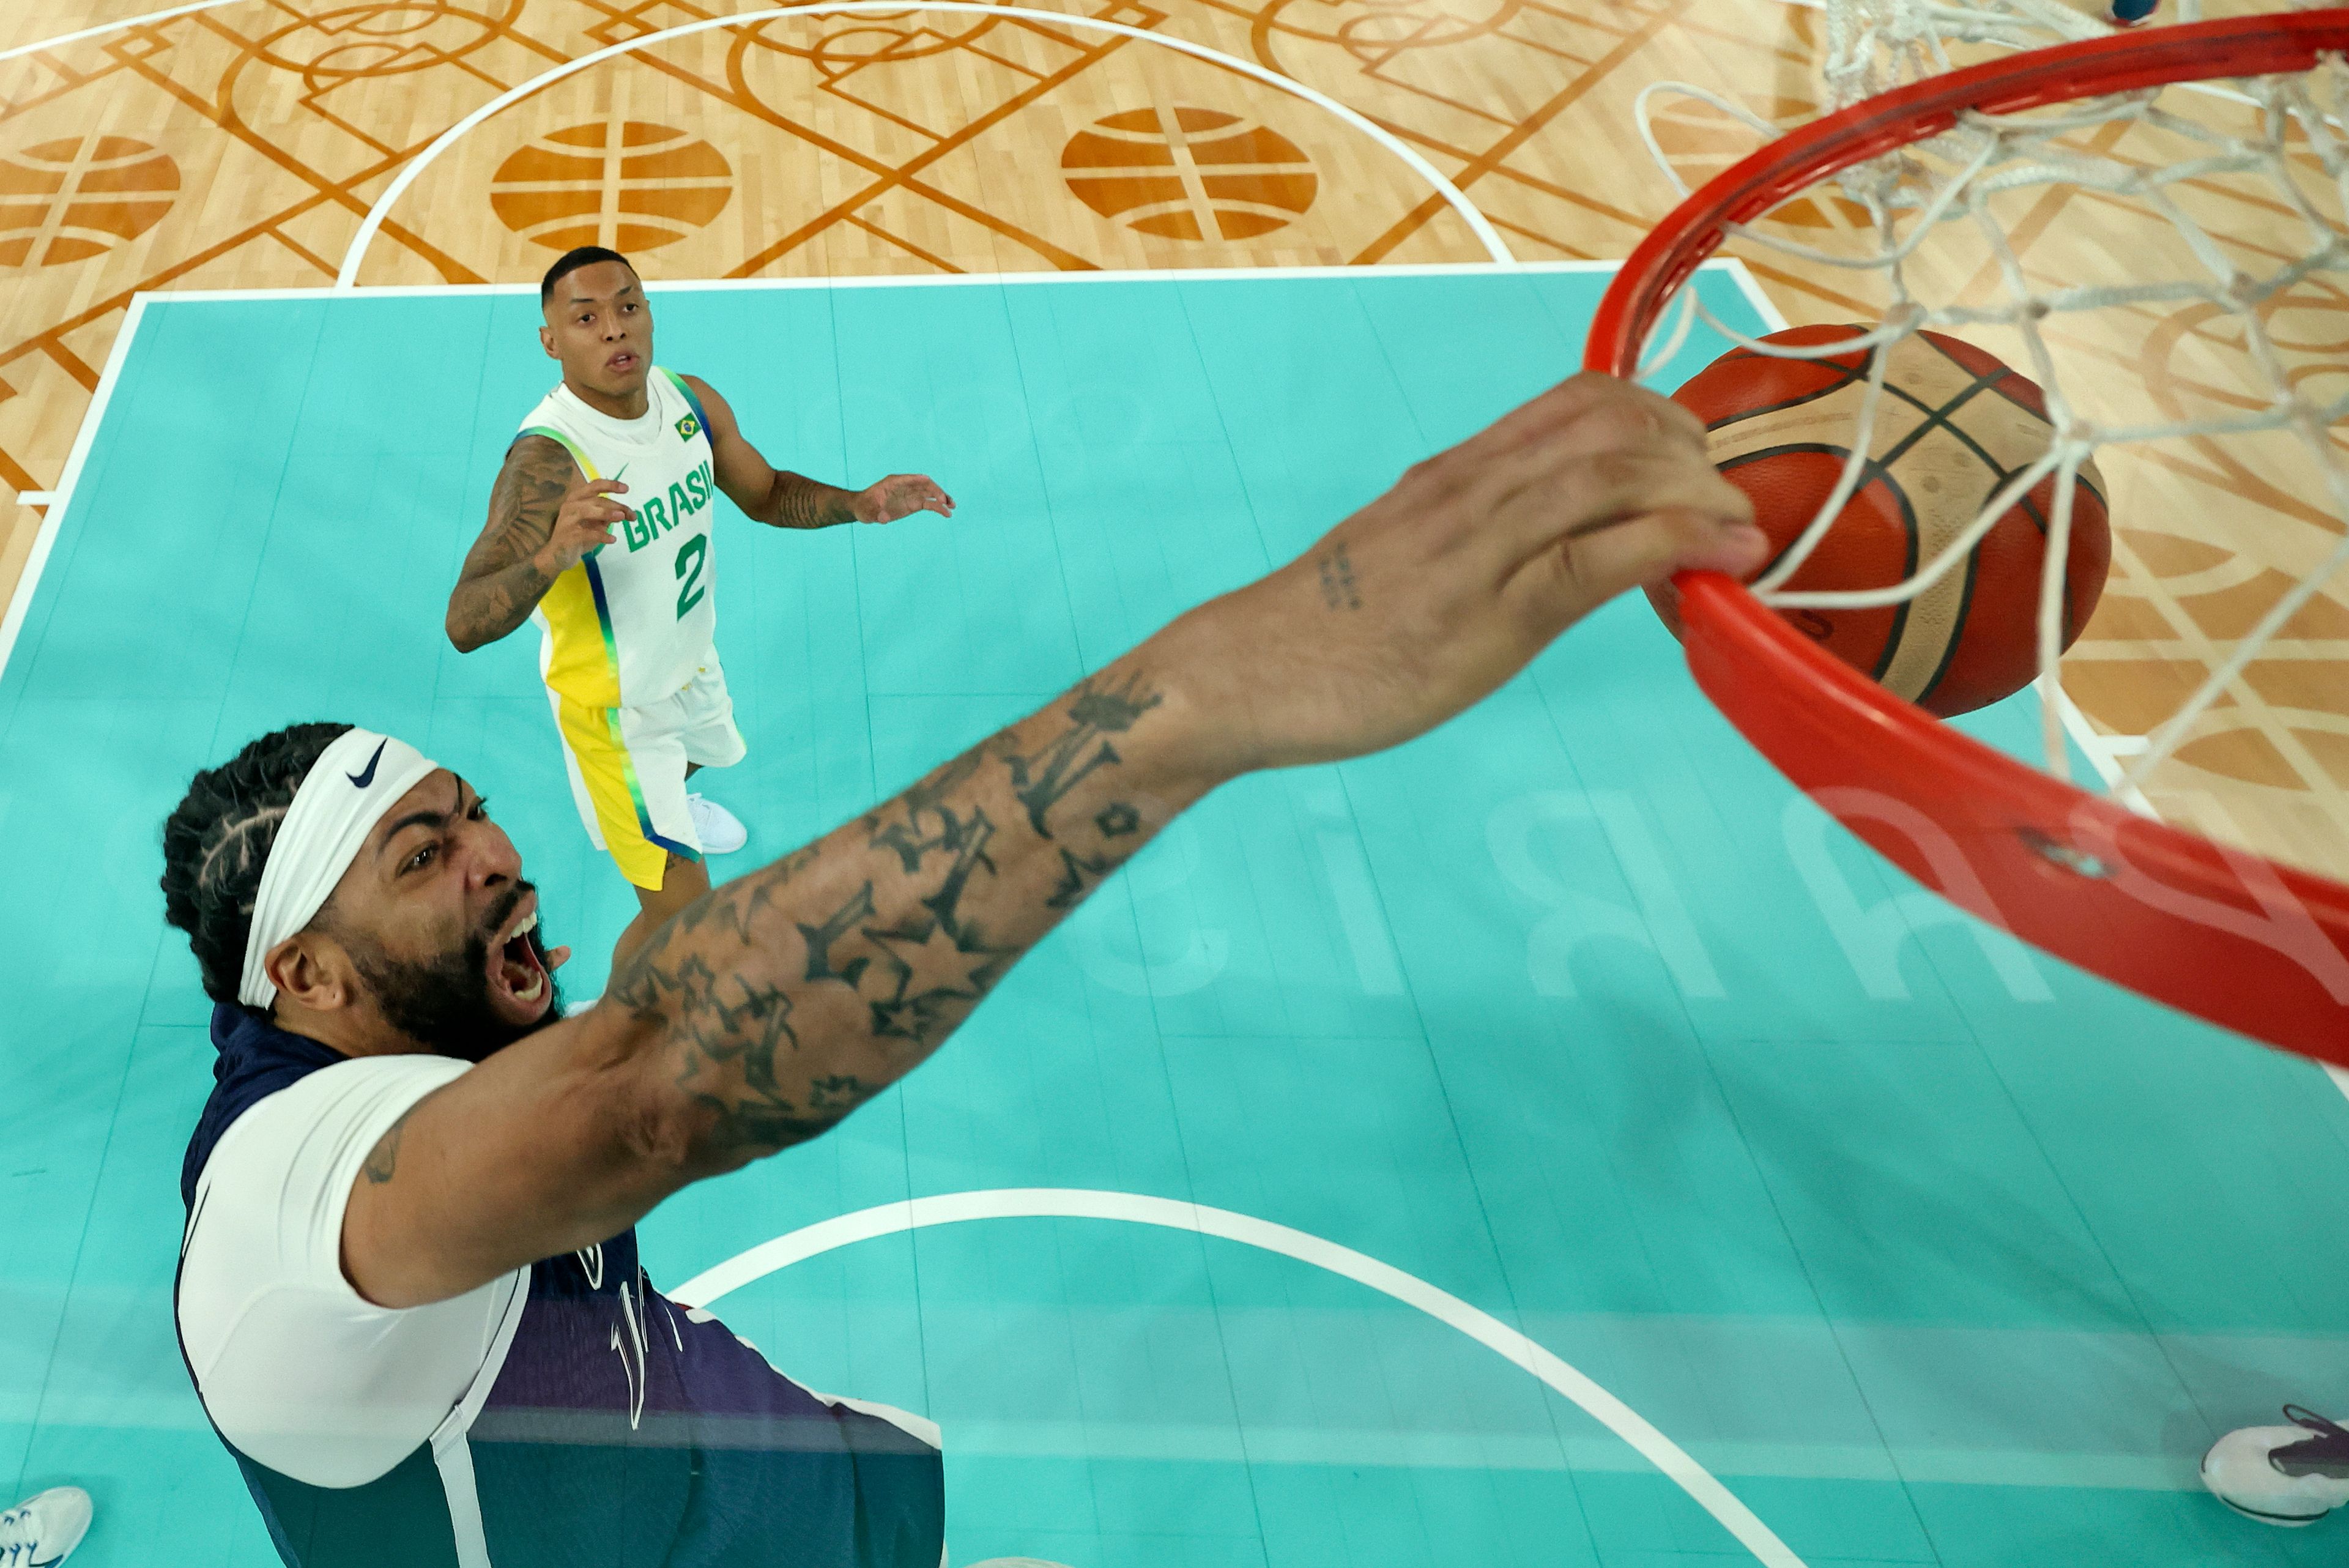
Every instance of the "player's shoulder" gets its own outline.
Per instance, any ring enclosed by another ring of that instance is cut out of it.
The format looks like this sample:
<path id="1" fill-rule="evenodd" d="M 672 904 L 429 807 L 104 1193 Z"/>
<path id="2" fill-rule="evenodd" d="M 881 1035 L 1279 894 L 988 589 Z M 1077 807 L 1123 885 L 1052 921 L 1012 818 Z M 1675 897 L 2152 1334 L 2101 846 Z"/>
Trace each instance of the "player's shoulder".
<path id="1" fill-rule="evenodd" d="M 397 1118 L 422 1098 L 462 1075 L 471 1064 L 458 1059 L 427 1054 L 358 1056 L 318 1069 L 253 1103 L 222 1135 L 206 1165 L 204 1178 L 277 1165 L 340 1135 L 365 1137 L 369 1127 Z"/>
<path id="2" fill-rule="evenodd" d="M 528 476 L 569 483 L 579 469 L 571 448 L 554 435 L 543 431 L 526 429 L 515 435 L 502 462 L 501 476 Z"/>
<path id="3" fill-rule="evenodd" d="M 288 1095 L 311 1103 L 373 1096 L 395 1096 L 412 1089 L 426 1093 L 471 1071 L 471 1062 L 422 1051 L 394 1054 L 357 1056 L 317 1069 L 260 1103 L 264 1105 Z"/>
<path id="4" fill-rule="evenodd" d="M 557 435 L 542 429 L 527 428 L 517 432 L 508 447 L 504 461 L 510 466 L 521 462 L 560 458 L 567 462 L 570 458 L 570 450 Z"/>
<path id="5" fill-rule="evenodd" d="M 678 383 L 707 410 L 720 419 L 730 420 L 730 408 L 720 393 L 704 378 L 680 371 L 671 371 Z"/>

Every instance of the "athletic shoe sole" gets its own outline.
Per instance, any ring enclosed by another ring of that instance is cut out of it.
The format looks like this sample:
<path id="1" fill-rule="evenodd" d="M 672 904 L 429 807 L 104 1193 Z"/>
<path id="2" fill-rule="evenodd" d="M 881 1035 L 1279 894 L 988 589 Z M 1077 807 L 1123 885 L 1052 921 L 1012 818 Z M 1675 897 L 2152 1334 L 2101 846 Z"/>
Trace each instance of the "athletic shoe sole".
<path id="1" fill-rule="evenodd" d="M 2302 1528 L 2313 1524 L 2332 1511 L 2328 1510 L 2315 1514 L 2279 1514 L 2267 1512 L 2247 1507 L 2230 1499 L 2212 1486 L 2206 1468 L 2201 1469 L 2201 1478 L 2211 1495 L 2230 1510 L 2246 1518 L 2274 1526 L 2287 1528 Z"/>

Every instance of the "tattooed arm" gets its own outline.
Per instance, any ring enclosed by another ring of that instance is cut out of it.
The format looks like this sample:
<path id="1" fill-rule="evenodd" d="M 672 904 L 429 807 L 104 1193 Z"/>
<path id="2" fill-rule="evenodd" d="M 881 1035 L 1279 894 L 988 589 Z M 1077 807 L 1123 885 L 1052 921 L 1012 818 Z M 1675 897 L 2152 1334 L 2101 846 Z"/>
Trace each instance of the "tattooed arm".
<path id="1" fill-rule="evenodd" d="M 364 1165 L 344 1220 L 344 1269 L 360 1292 L 382 1306 L 411 1306 L 460 1294 L 521 1264 L 610 1238 L 679 1187 L 818 1135 L 926 1059 L 1023 953 L 1218 775 L 1197 766 L 1184 703 L 1160 689 L 1138 654 L 956 758 L 868 815 L 686 907 L 614 975 L 598 1006 L 525 1037 L 422 1101 L 383 1137 Z"/>
<path id="2" fill-rule="evenodd" d="M 488 523 L 469 554 L 450 598 L 444 623 L 448 637 L 460 652 L 468 652 L 509 635 L 526 619 L 558 576 L 595 549 L 615 541 L 608 525 L 633 516 L 631 509 L 608 498 L 627 488 L 613 481 L 584 482 L 567 450 L 547 436 L 525 435 L 512 443 L 493 490 Z"/>
<path id="3" fill-rule="evenodd" d="M 605 1005 L 626 1012 L 674 1099 L 659 1135 L 663 1163 L 689 1181 L 817 1135 L 926 1058 L 1016 961 L 1177 814 L 1218 781 L 1196 766 L 1185 731 L 1198 716 L 1169 702 L 1145 656 L 1124 659 L 1048 707 L 945 764 L 884 806 L 788 859 L 714 890 L 650 938 L 608 988 Z"/>
<path id="4" fill-rule="evenodd" d="M 1625 588 L 1687 567 L 1750 570 L 1766 551 L 1745 503 L 1705 462 L 1702 429 L 1683 410 L 1622 382 L 1584 376 L 1426 463 L 1284 568 L 1197 608 L 1052 703 L 957 757 L 869 815 L 685 908 L 616 973 L 599 1006 L 512 1045 L 419 1104 L 357 1181 L 343 1239 L 352 1282 L 379 1303 L 410 1305 L 460 1293 L 524 1262 L 610 1237 L 678 1188 L 822 1133 L 927 1058 L 1023 954 L 1181 811 L 1222 782 L 1259 768 L 1343 759 L 1405 741 L 1477 701 L 1588 610 Z"/>
<path id="5" fill-rule="evenodd" d="M 698 378 L 684 377 L 701 401 L 708 420 L 716 484 L 749 518 L 768 525 L 793 529 L 815 529 L 854 523 L 887 523 L 924 509 L 952 516 L 955 503 L 926 475 L 893 474 L 861 491 L 852 491 L 773 468 L 742 433 L 729 402 Z"/>

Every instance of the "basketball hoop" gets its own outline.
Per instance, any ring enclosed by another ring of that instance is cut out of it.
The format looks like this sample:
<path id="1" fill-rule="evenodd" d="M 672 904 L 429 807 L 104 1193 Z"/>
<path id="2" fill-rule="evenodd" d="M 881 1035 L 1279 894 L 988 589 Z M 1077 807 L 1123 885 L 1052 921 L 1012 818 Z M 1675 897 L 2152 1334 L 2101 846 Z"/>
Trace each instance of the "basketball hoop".
<path id="1" fill-rule="evenodd" d="M 2349 1066 L 2349 888 L 2148 818 L 1979 742 L 1906 703 L 1820 650 L 1743 586 L 1717 574 L 1685 574 L 1677 582 L 1687 656 L 1699 685 L 1761 753 L 1855 835 L 1947 899 L 2047 951 L 2146 996 L 2304 1055 Z M 2349 9 L 2197 23 L 2060 45 L 1920 80 L 1847 107 L 1783 136 L 1705 184 L 1660 223 L 1623 265 L 1599 308 L 1586 352 L 1586 368 L 1628 378 L 1639 373 L 1642 348 L 1696 266 L 1736 228 L 1840 171 L 1961 129 L 1994 137 L 1996 118 L 2094 98 L 2110 103 L 2169 84 L 2305 73 L 2349 50 Z M 2349 234 L 2329 239 L 2308 265 L 2349 266 Z M 2322 577 L 2321 572 L 2254 634 L 2263 641 Z M 2344 410 L 2295 410 L 2277 415 L 2331 424 Z M 1930 314 L 1909 306 L 1885 331 L 1915 330 Z M 2337 182 L 2349 164 L 2335 139 L 2326 166 Z M 2246 654 L 2211 679 L 2213 687 L 2240 671 Z M 2347 505 L 2334 462 L 2333 510 Z"/>

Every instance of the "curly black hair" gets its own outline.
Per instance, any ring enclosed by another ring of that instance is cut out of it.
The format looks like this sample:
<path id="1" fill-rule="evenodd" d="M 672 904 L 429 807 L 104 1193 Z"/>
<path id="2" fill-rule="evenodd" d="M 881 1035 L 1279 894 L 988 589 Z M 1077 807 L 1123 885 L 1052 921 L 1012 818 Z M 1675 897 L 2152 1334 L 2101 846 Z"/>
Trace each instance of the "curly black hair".
<path id="1" fill-rule="evenodd" d="M 188 933 L 206 993 L 219 1003 L 237 1002 L 246 946 L 264 863 L 297 789 L 326 747 L 354 726 L 316 722 L 295 724 L 253 741 L 225 764 L 198 773 L 162 829 L 164 868 L 160 882 L 168 923 Z"/>

